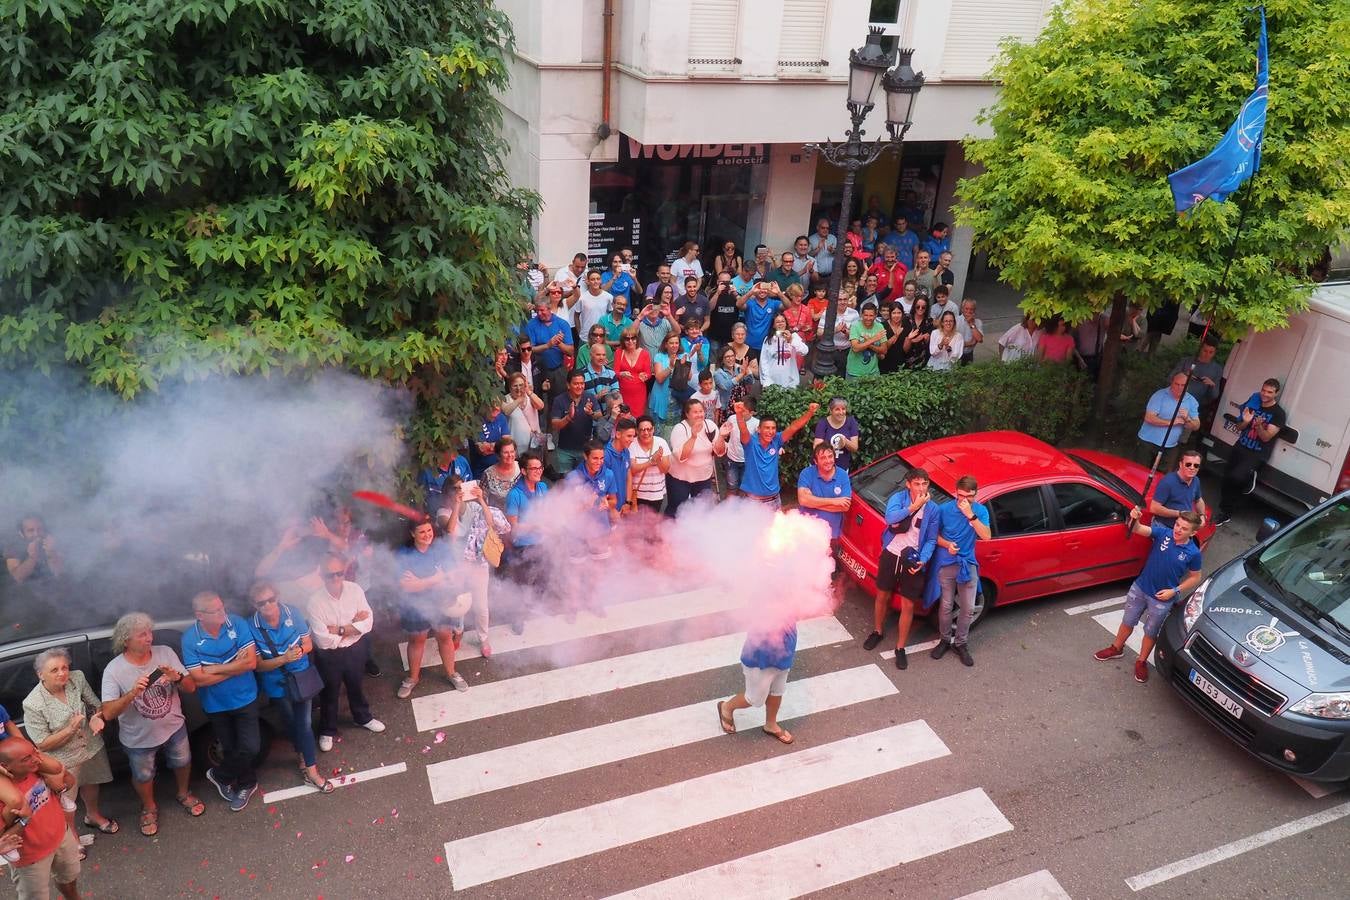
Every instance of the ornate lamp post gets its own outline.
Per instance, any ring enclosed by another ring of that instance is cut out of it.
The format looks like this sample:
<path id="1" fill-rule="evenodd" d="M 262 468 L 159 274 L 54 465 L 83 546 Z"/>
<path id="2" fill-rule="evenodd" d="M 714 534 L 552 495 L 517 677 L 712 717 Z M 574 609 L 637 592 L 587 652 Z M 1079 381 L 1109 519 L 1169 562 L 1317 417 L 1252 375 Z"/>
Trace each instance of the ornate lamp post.
<path id="1" fill-rule="evenodd" d="M 864 47 L 851 51 L 847 106 L 851 119 L 851 128 L 842 142 L 808 143 L 807 148 L 819 151 L 831 164 L 845 171 L 833 269 L 829 281 L 829 300 L 815 356 L 814 373 L 818 379 L 836 374 L 833 346 L 838 297 L 845 259 L 843 250 L 852 204 L 855 178 L 858 171 L 876 160 L 883 152 L 900 149 L 904 136 L 912 124 L 911 113 L 918 94 L 924 83 L 924 76 L 911 68 L 913 49 L 898 49 L 898 64 L 893 69 L 894 54 L 883 49 L 880 29 L 871 29 Z M 886 94 L 887 128 L 889 137 L 864 142 L 862 124 L 874 106 L 873 95 L 879 80 Z"/>

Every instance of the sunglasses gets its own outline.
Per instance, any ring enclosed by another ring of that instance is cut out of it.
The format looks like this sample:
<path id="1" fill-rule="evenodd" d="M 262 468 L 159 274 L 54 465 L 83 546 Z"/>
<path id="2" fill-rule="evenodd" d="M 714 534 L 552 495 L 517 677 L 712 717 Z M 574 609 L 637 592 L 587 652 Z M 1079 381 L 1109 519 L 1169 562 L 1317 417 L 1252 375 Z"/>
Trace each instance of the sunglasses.
<path id="1" fill-rule="evenodd" d="M 519 353 L 523 354 L 526 353 L 532 352 L 533 348 L 532 346 L 523 346 L 519 348 Z"/>
<path id="2" fill-rule="evenodd" d="M 638 341 L 636 337 L 629 336 L 622 338 L 623 342 L 633 342 Z"/>
<path id="3" fill-rule="evenodd" d="M 333 570 L 331 571 L 326 571 L 322 574 L 324 578 L 340 578 L 345 576 L 345 570 Z"/>
<path id="4" fill-rule="evenodd" d="M 1182 468 L 1194 469 L 1198 469 L 1201 467 L 1201 463 L 1194 463 L 1184 462 L 1181 464 Z"/>
<path id="5" fill-rule="evenodd" d="M 261 599 L 254 601 L 253 606 L 258 609 L 261 609 L 270 605 L 274 605 L 278 603 L 278 597 L 273 597 Z"/>

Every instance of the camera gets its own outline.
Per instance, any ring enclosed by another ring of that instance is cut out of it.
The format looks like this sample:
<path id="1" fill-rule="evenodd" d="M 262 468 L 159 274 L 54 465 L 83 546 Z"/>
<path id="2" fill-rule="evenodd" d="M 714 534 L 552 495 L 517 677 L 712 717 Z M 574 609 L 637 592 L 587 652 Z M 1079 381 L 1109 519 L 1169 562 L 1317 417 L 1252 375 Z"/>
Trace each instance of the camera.
<path id="1" fill-rule="evenodd" d="M 618 407 L 618 411 L 622 414 L 626 414 L 630 412 L 630 408 L 628 405 L 620 403 Z"/>

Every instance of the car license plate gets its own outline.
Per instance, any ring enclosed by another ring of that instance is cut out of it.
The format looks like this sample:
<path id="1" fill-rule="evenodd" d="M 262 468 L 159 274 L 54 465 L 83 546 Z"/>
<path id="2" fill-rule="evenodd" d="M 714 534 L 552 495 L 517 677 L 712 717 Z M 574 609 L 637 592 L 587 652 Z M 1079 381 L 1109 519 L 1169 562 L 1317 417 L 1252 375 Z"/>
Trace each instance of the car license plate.
<path id="1" fill-rule="evenodd" d="M 1235 718 L 1240 718 L 1244 709 L 1236 702 L 1218 689 L 1194 669 L 1190 669 L 1189 679 L 1197 686 L 1202 692 L 1219 706 Z"/>
<path id="2" fill-rule="evenodd" d="M 867 574 L 865 569 L 862 564 L 854 559 L 845 551 L 841 550 L 840 555 L 840 561 L 860 582 L 865 581 Z"/>

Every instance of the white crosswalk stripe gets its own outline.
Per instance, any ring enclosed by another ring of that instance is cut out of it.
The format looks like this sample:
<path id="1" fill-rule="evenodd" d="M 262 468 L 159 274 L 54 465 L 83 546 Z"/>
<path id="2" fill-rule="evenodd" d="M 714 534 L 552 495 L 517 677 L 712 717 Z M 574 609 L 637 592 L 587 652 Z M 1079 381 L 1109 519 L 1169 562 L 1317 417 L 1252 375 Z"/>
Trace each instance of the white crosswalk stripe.
<path id="1" fill-rule="evenodd" d="M 1036 872 L 966 895 L 958 900 L 1070 900 L 1070 896 L 1047 869 Z"/>

